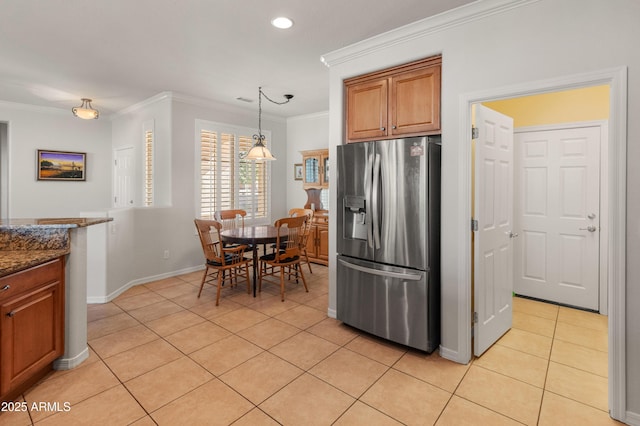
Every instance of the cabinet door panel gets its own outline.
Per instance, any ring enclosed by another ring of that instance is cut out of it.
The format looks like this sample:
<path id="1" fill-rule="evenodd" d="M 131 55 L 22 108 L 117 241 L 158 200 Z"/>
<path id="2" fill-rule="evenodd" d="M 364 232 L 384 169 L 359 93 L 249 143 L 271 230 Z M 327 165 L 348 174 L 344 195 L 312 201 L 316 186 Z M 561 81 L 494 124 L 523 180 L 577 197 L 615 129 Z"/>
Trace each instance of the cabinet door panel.
<path id="1" fill-rule="evenodd" d="M 347 86 L 347 140 L 369 139 L 387 136 L 387 120 L 388 84 L 388 80 L 386 78 Z"/>
<path id="2" fill-rule="evenodd" d="M 328 188 L 329 184 L 329 159 L 328 155 L 323 155 L 321 158 L 321 163 L 322 179 L 321 186 L 324 188 Z"/>
<path id="3" fill-rule="evenodd" d="M 304 186 L 311 185 L 311 187 L 315 186 L 319 186 L 320 182 L 320 158 L 316 156 L 311 157 L 305 157 L 303 160 L 303 168 L 304 166 L 303 174 Z"/>
<path id="4" fill-rule="evenodd" d="M 404 135 L 410 133 L 418 133 L 434 131 L 440 129 L 440 65 L 438 65 L 400 74 L 392 78 L 391 91 L 391 135 Z"/>
<path id="5" fill-rule="evenodd" d="M 56 359 L 63 353 L 63 325 L 62 286 L 60 282 L 54 282 L 21 297 L 13 299 L 0 306 L 0 327 L 1 341 L 0 358 L 2 359 L 0 389 L 0 393 L 4 395 L 21 383 L 29 379 L 31 375 Z"/>
<path id="6" fill-rule="evenodd" d="M 306 248 L 307 250 L 307 254 L 310 258 L 314 258 L 317 257 L 316 243 L 317 237 L 317 226 L 313 225 L 315 226 L 312 226 L 307 240 L 307 244 Z"/>
<path id="7" fill-rule="evenodd" d="M 317 257 L 321 259 L 328 260 L 329 256 L 329 250 L 328 246 L 329 232 L 328 227 L 322 226 L 318 226 L 318 230 L 317 234 L 318 240 L 318 255 Z"/>

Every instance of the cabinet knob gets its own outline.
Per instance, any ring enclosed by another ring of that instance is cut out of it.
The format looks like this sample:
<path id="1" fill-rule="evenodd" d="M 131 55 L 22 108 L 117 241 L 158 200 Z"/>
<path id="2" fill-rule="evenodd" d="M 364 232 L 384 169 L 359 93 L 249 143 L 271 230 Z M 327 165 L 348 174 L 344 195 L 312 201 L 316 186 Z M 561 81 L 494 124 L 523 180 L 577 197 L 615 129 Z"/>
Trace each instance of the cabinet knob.
<path id="1" fill-rule="evenodd" d="M 397 128 L 394 124 L 392 127 L 393 131 L 394 130 Z"/>
<path id="2" fill-rule="evenodd" d="M 381 127 L 380 129 L 381 131 L 385 131 L 386 130 L 385 127 Z"/>
<path id="3" fill-rule="evenodd" d="M 8 285 L 3 286 L 0 290 L 2 291 L 6 291 L 10 289 L 10 285 L 6 284 Z"/>
<path id="4" fill-rule="evenodd" d="M 5 315 L 10 318 L 14 316 L 15 314 L 15 312 L 13 311 L 10 312 Z"/>

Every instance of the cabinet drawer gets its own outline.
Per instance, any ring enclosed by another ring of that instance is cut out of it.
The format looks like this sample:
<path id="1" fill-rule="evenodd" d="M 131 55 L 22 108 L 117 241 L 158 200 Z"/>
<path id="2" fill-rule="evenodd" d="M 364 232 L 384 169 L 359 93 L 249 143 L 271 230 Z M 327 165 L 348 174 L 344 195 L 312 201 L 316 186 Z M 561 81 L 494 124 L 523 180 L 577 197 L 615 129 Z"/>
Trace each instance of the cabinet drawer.
<path id="1" fill-rule="evenodd" d="M 328 224 L 328 216 L 314 216 L 313 220 L 314 222 L 315 223 L 320 225 L 321 224 Z"/>
<path id="2" fill-rule="evenodd" d="M 37 266 L 16 273 L 0 279 L 0 301 L 3 301 L 44 284 L 62 280 L 63 266 L 61 257 L 53 260 Z"/>

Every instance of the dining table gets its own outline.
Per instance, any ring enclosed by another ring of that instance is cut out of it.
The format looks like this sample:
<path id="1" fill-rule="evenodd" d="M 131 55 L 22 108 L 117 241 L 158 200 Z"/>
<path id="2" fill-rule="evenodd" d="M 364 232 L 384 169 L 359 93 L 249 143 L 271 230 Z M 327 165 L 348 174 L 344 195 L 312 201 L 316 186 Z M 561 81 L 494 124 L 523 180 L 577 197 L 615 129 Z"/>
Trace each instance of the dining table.
<path id="1" fill-rule="evenodd" d="M 221 232 L 220 236 L 223 243 L 245 244 L 252 248 L 253 256 L 253 279 L 252 283 L 253 291 L 253 296 L 256 297 L 258 261 L 258 245 L 265 245 L 269 243 L 276 243 L 278 235 L 278 228 L 271 225 L 257 225 L 253 226 L 247 226 L 225 230 Z M 280 227 L 280 234 L 281 240 L 286 240 L 289 230 L 285 227 Z"/>

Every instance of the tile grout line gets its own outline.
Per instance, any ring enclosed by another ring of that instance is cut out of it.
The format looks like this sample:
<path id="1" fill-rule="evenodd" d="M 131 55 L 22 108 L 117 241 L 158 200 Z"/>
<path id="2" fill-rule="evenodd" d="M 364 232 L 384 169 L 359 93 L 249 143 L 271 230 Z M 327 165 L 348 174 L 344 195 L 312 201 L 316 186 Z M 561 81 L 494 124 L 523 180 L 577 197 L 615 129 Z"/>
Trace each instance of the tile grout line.
<path id="1" fill-rule="evenodd" d="M 556 313 L 556 316 L 554 324 L 554 330 L 551 342 L 551 346 L 549 350 L 549 353 L 547 361 L 547 367 L 545 373 L 545 377 L 543 385 L 542 392 L 537 418 L 538 423 L 542 414 L 542 410 L 545 398 L 545 394 L 547 391 L 547 385 L 549 370 L 551 363 L 551 359 L 553 352 L 554 346 L 556 339 L 556 333 L 558 324 L 559 308 Z"/>
<path id="2" fill-rule="evenodd" d="M 147 323 L 140 323 L 160 337 L 159 338 L 163 340 L 167 343 L 173 347 L 190 360 L 195 363 L 206 371 L 210 373 L 213 377 L 212 379 L 201 385 L 199 387 L 204 385 L 214 379 L 218 380 L 226 386 L 246 400 L 251 404 L 253 405 L 253 407 L 258 409 L 266 415 L 270 417 L 268 414 L 261 409 L 260 408 L 258 404 L 254 404 L 253 402 L 249 400 L 235 389 L 227 383 L 220 377 L 225 373 L 218 375 L 217 375 L 208 370 L 205 366 L 202 365 L 191 357 L 190 354 L 184 352 L 180 349 L 174 346 L 170 341 L 166 340 L 164 336 L 161 336 L 156 333 L 153 329 L 149 328 L 146 324 Z M 227 329 L 220 325 L 215 323 L 213 320 L 202 316 L 192 311 L 188 308 L 183 307 L 184 309 L 197 315 L 204 319 L 204 320 L 222 328 L 227 331 L 232 335 L 242 339 L 253 345 L 255 345 L 261 349 L 263 351 L 248 359 L 239 365 L 241 365 L 247 362 L 265 352 L 269 352 L 272 355 L 276 356 L 286 362 L 292 365 L 297 368 L 300 368 L 283 359 L 269 351 L 269 349 L 266 349 L 256 345 L 255 343 L 251 342 L 240 335 L 238 333 L 248 328 L 250 328 L 254 326 L 264 322 L 270 319 L 275 319 L 284 324 L 291 325 L 279 319 L 274 316 L 262 313 L 267 316 L 267 318 L 246 328 L 236 331 L 235 332 Z M 280 388 L 271 395 L 265 399 L 265 401 L 285 387 L 293 381 L 295 380 L 304 374 L 308 372 L 308 370 L 304 370 L 300 369 L 302 373 L 294 378 L 291 382 L 287 383 Z M 291 310 L 294 309 L 299 306 L 303 306 L 303 304 L 298 304 L 297 306 L 293 306 L 289 308 L 282 312 L 278 312 L 277 316 L 278 315 Z M 184 396 L 185 395 L 182 395 L 171 401 L 167 402 L 167 404 L 163 405 L 163 407 L 165 406 Z M 254 303 L 247 305 L 241 305 L 242 307 L 238 309 L 240 309 L 244 308 L 251 309 L 250 306 Z M 299 329 L 299 330 L 294 336 L 302 332 L 306 330 L 302 329 Z M 166 297 L 166 296 L 160 295 L 161 296 L 168 300 L 172 300 L 167 298 Z M 242 416 L 240 418 L 249 413 L 252 410 L 250 410 Z M 199 350 L 204 348 L 200 348 L 195 351 L 191 352 L 191 354 Z M 172 333 L 172 335 L 178 333 L 183 330 L 181 330 L 174 333 Z M 149 371 L 153 371 L 157 369 L 157 368 L 161 368 L 163 366 L 160 366 L 155 369 Z M 215 344 L 217 342 L 212 342 L 211 345 Z M 121 382 L 125 387 L 126 389 L 126 385 L 125 384 Z M 151 416 L 151 413 L 146 413 L 150 416 Z M 149 289 L 150 291 L 154 291 L 155 292 L 153 289 Z M 190 391 L 186 393 L 189 393 L 193 391 L 193 390 Z M 238 366 L 233 367 L 237 369 Z M 147 375 L 148 372 L 143 373 Z M 318 323 L 322 321 L 323 320 L 319 321 L 318 322 Z M 159 409 L 162 408 L 162 407 L 157 408 Z M 291 339 L 293 336 L 290 336 Z M 255 312 L 259 312 L 261 311 L 257 311 Z M 236 419 L 236 421 L 238 420 L 240 419 Z M 312 326 L 315 325 L 314 323 Z M 229 312 L 230 313 L 234 311 Z M 140 322 L 140 320 L 137 321 Z M 136 376 L 139 377 L 141 376 Z M 128 392 L 128 387 L 127 390 Z M 139 402 L 138 403 L 141 405 Z"/>

